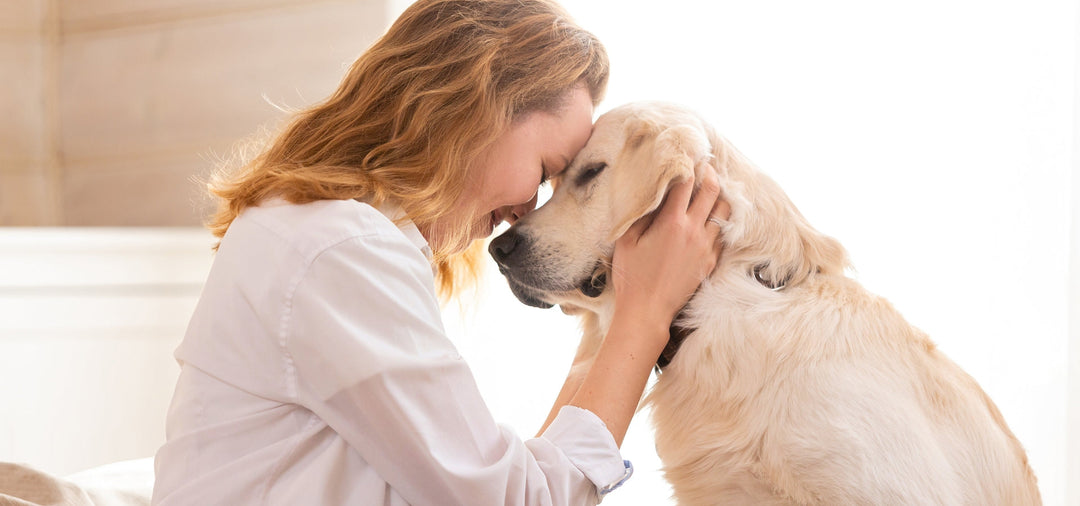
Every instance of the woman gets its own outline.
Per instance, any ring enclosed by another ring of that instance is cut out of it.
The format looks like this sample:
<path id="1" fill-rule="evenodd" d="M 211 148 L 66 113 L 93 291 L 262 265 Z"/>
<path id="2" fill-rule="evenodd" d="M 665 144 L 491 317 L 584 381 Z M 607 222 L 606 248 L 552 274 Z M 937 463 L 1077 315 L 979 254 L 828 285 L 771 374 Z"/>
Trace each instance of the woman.
<path id="1" fill-rule="evenodd" d="M 221 239 L 215 261 L 183 342 L 175 352 L 182 369 L 167 420 L 167 441 L 157 454 L 154 504 L 592 504 L 630 475 L 618 449 L 653 363 L 666 342 L 670 321 L 718 259 L 717 229 L 706 222 L 719 192 L 716 180 L 707 181 L 691 203 L 691 184 L 676 186 L 653 225 L 638 224 L 619 241 L 614 258 L 616 277 L 616 320 L 594 364 L 580 384 L 566 384 L 542 436 L 524 442 L 494 423 L 465 364 L 443 332 L 436 292 L 451 295 L 473 274 L 478 242 L 503 220 L 513 222 L 535 207 L 537 185 L 561 172 L 589 138 L 593 109 L 607 85 L 608 65 L 603 47 L 550 0 L 419 0 L 350 69 L 337 91 L 325 102 L 299 114 L 262 153 L 236 173 L 223 175 L 211 187 L 222 203 L 211 225 Z M 662 254 L 675 244 L 685 246 L 676 259 Z"/>

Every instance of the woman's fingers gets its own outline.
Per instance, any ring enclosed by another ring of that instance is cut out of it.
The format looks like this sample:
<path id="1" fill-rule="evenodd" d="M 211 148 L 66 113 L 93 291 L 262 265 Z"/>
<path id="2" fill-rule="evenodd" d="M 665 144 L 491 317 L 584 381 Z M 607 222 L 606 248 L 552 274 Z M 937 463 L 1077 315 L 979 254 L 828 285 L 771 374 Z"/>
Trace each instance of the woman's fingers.
<path id="1" fill-rule="evenodd" d="M 653 217 L 662 218 L 666 221 L 684 222 L 684 216 L 687 224 L 704 223 L 709 226 L 717 225 L 715 233 L 711 234 L 714 238 L 719 234 L 720 224 L 730 216 L 730 204 L 718 198 L 720 194 L 719 178 L 714 168 L 706 162 L 702 170 L 702 180 L 700 186 L 695 191 L 693 178 L 673 184 L 665 198 L 658 213 L 643 217 L 634 223 L 623 235 L 620 239 L 625 241 L 636 242 L 649 230 L 653 222 Z"/>
<path id="2" fill-rule="evenodd" d="M 616 242 L 628 242 L 632 244 L 636 243 L 641 236 L 650 225 L 652 221 L 653 216 L 650 214 L 640 218 L 636 221 L 618 238 Z"/>
<path id="3" fill-rule="evenodd" d="M 698 223 L 703 223 L 710 217 L 720 192 L 719 180 L 715 170 L 711 165 L 706 164 L 702 171 L 703 175 L 701 185 L 693 199 L 687 212 L 690 217 Z"/>
<path id="4" fill-rule="evenodd" d="M 672 186 L 666 197 L 659 215 L 673 218 L 681 214 L 685 214 L 691 200 L 693 193 L 693 187 L 694 181 L 692 177 L 684 181 L 676 183 Z"/>
<path id="5" fill-rule="evenodd" d="M 709 214 L 705 226 L 713 241 L 713 251 L 719 254 L 723 247 L 723 243 L 720 239 L 722 228 L 722 222 L 727 220 L 730 216 L 731 212 L 731 205 L 725 200 L 718 198 L 715 204 Z M 712 268 L 709 269 L 710 274 L 717 264 L 713 264 Z M 719 261 L 719 257 L 717 257 L 717 262 Z"/>
<path id="6" fill-rule="evenodd" d="M 709 216 L 726 222 L 730 217 L 731 211 L 731 207 L 728 201 L 718 198 L 715 203 L 711 212 Z"/>

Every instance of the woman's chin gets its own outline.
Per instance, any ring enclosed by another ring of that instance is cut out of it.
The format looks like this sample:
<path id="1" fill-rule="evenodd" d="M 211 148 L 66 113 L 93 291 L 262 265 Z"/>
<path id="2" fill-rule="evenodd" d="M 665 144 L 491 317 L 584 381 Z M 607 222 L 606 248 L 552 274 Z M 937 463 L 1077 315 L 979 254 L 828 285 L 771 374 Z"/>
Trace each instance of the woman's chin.
<path id="1" fill-rule="evenodd" d="M 477 240 L 483 240 L 491 236 L 498 224 L 494 211 L 482 217 L 476 221 L 471 229 L 470 243 Z"/>

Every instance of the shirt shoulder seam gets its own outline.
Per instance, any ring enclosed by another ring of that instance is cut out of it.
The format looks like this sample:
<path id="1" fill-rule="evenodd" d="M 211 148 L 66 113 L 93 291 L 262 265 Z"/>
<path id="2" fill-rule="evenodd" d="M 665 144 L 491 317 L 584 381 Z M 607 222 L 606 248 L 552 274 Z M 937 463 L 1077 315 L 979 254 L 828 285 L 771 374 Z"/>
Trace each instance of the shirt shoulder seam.
<path id="1" fill-rule="evenodd" d="M 293 402 L 299 402 L 298 383 L 294 360 L 288 348 L 289 330 L 292 320 L 292 305 L 296 291 L 300 284 L 307 276 L 312 265 L 326 252 L 348 242 L 363 239 L 381 239 L 389 242 L 396 241 L 397 237 L 392 238 L 382 233 L 372 232 L 363 234 L 353 234 L 343 237 L 321 248 L 309 258 L 305 258 L 303 263 L 289 282 L 283 296 L 281 316 L 277 340 L 284 361 L 286 377 L 286 396 Z M 399 239 L 406 241 L 410 246 L 414 246 L 402 235 Z"/>

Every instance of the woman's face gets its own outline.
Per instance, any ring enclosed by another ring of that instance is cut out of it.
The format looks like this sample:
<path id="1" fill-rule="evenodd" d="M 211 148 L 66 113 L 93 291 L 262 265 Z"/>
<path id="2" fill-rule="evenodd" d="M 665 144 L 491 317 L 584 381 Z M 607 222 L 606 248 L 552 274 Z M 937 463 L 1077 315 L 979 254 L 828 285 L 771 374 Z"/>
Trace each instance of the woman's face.
<path id="1" fill-rule="evenodd" d="M 516 120 L 480 157 L 480 164 L 467 182 L 459 212 L 473 215 L 455 217 L 464 220 L 470 220 L 474 225 L 474 240 L 489 236 L 495 227 L 504 220 L 512 223 L 534 209 L 536 205 L 538 186 L 544 181 L 561 173 L 587 142 L 592 130 L 593 105 L 590 94 L 584 86 L 573 88 L 562 108 L 555 112 L 534 112 Z"/>

